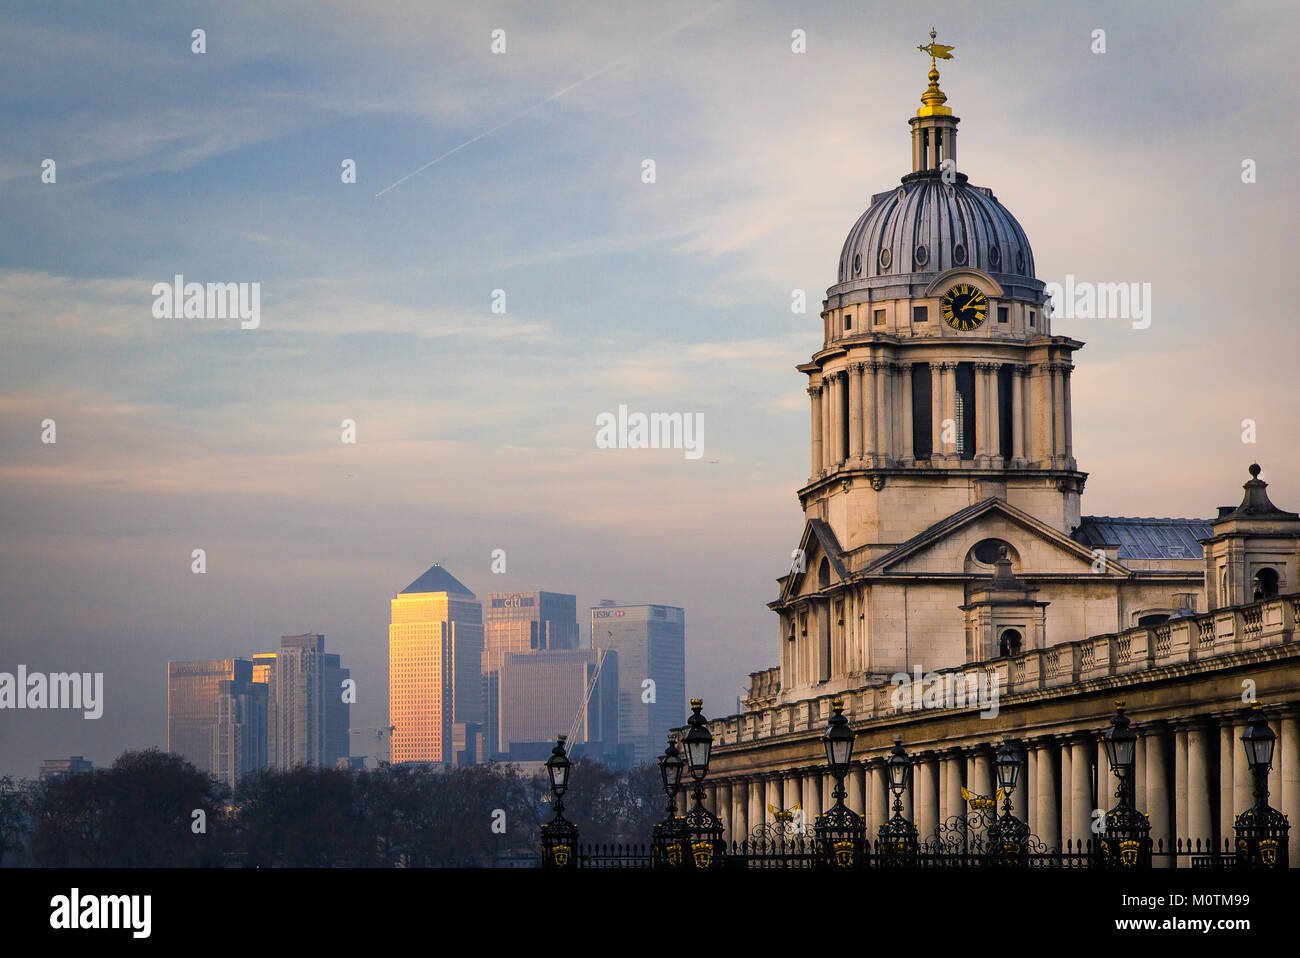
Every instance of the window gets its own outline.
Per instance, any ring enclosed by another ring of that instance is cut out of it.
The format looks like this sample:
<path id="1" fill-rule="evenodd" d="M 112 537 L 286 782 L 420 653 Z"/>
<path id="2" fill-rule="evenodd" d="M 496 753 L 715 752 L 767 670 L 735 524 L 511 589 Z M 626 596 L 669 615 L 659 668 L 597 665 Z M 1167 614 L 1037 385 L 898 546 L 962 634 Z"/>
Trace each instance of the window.
<path id="1" fill-rule="evenodd" d="M 913 306 L 913 323 L 924 323 L 928 322 L 928 308 L 925 306 Z"/>
<path id="2" fill-rule="evenodd" d="M 1035 326 L 1036 315 L 1035 311 L 1030 310 L 1028 315 L 1029 315 L 1028 325 L 1031 327 Z"/>
<path id="3" fill-rule="evenodd" d="M 885 309 L 878 309 L 874 311 L 874 324 L 878 326 L 883 326 L 885 323 Z"/>
<path id="4" fill-rule="evenodd" d="M 999 306 L 997 310 L 998 323 L 1002 324 L 1006 324 L 1008 320 L 1009 311 L 1008 307 L 1003 306 Z"/>
<path id="5" fill-rule="evenodd" d="M 852 329 L 852 314 L 845 314 L 845 330 L 847 331 Z"/>
<path id="6" fill-rule="evenodd" d="M 1004 657 L 1018 655 L 1020 651 L 1022 643 L 1022 638 L 1020 632 L 1015 629 L 1007 629 L 1001 634 L 999 645 L 999 656 Z"/>
<path id="7" fill-rule="evenodd" d="M 1257 601 L 1277 597 L 1279 589 L 1279 575 L 1275 569 L 1265 567 L 1258 570 L 1254 578 L 1252 601 Z"/>

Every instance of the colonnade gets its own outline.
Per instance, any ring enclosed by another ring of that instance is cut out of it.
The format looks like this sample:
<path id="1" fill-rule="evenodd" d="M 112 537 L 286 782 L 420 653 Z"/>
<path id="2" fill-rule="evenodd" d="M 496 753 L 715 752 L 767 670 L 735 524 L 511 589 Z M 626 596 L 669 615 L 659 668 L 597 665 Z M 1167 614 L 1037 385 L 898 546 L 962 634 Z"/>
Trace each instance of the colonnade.
<path id="1" fill-rule="evenodd" d="M 1247 716 L 1233 712 L 1142 725 L 1139 719 L 1135 766 L 1135 805 L 1150 818 L 1152 839 L 1168 849 L 1177 841 L 1223 846 L 1224 838 L 1232 838 L 1234 816 L 1254 804 L 1253 781 L 1241 740 Z M 1099 812 L 1115 806 L 1117 781 L 1109 766 L 1102 741 L 1103 729 L 1033 735 L 1018 741 L 1022 760 L 1019 784 L 1012 794 L 1012 811 L 1049 848 L 1077 847 L 1097 837 L 1093 829 Z M 923 840 L 931 837 L 949 819 L 970 814 L 963 787 L 974 796 L 994 797 L 998 787 L 994 758 L 996 742 L 955 745 L 912 753 L 913 768 L 902 814 L 915 823 Z M 723 819 L 728 841 L 738 841 L 753 833 L 755 827 L 775 820 L 771 809 L 788 810 L 800 804 L 808 827 L 833 803 L 834 781 L 823 766 L 812 766 L 726 777 L 706 783 L 708 807 Z M 1269 781 L 1271 805 L 1300 820 L 1300 711 L 1293 708 L 1269 719 L 1278 740 Z M 845 781 L 848 806 L 864 816 L 869 837 L 892 815 L 883 750 L 880 756 L 854 762 Z M 1290 860 L 1300 865 L 1300 825 L 1290 835 Z"/>
<path id="2" fill-rule="evenodd" d="M 912 381 L 914 365 L 928 370 L 930 381 L 931 461 L 955 462 L 962 456 L 956 443 L 944 441 L 944 420 L 957 421 L 957 361 L 925 363 L 871 360 L 849 362 L 845 367 L 824 373 L 810 387 L 812 430 L 812 476 L 817 477 L 842 466 L 874 468 L 916 461 Z M 1048 462 L 1052 468 L 1062 468 L 1073 455 L 1070 404 L 1070 362 L 1026 364 L 991 360 L 974 362 L 974 408 L 964 413 L 975 418 L 975 457 L 990 465 L 994 459 L 1002 460 L 1000 374 L 1003 366 L 1010 366 L 1011 458 L 1013 463 Z"/>

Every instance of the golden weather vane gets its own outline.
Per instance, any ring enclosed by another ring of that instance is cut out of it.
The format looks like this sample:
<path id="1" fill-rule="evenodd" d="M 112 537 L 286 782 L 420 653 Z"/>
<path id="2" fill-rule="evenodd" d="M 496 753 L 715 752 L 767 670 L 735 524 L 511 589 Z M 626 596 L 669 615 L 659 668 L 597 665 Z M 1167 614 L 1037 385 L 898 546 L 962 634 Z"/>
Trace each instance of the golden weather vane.
<path id="1" fill-rule="evenodd" d="M 952 59 L 951 51 L 956 48 L 953 46 L 939 44 L 935 42 L 936 32 L 932 27 L 930 33 L 931 43 L 924 45 L 918 45 L 917 49 L 930 55 L 932 60 L 932 69 L 936 68 L 935 58 L 946 59 Z"/>

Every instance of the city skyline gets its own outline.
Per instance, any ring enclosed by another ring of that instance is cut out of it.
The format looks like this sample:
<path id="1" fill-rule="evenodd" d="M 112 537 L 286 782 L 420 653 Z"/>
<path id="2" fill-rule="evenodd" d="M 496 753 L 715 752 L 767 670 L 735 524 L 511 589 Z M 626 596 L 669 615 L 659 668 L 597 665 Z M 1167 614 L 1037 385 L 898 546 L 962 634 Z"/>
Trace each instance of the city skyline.
<path id="1" fill-rule="evenodd" d="M 0 669 L 105 673 L 103 719 L 66 712 L 6 712 L 0 730 L 3 770 L 32 776 L 43 759 L 80 753 L 104 764 L 125 749 L 164 744 L 166 675 L 157 663 L 240 656 L 287 631 L 334 635 L 358 682 L 355 725 L 387 724 L 385 608 L 395 589 L 433 561 L 453 568 L 476 593 L 566 587 L 588 608 L 609 597 L 685 607 L 697 638 L 687 650 L 688 695 L 702 695 L 710 716 L 730 713 L 750 671 L 775 665 L 773 601 L 802 518 L 792 491 L 807 472 L 807 400 L 795 367 L 819 341 L 818 303 L 853 219 L 907 167 L 904 125 L 924 82 L 916 46 L 930 26 L 912 11 L 786 10 L 774 4 L 563 14 L 487 5 L 472 10 L 273 12 L 237 4 L 201 11 L 209 50 L 190 53 L 193 12 L 91 13 L 77 26 L 34 8 L 3 15 L 16 55 L 3 65 L 18 151 L 0 163 L 12 228 L 0 242 L 0 298 L 8 333 L 0 395 Z M 963 118 L 962 165 L 1022 219 L 1042 280 L 1152 283 L 1152 324 L 1062 317 L 1057 330 L 1088 342 L 1072 379 L 1085 514 L 1211 518 L 1250 461 L 1262 463 L 1278 502 L 1300 502 L 1300 450 L 1289 414 L 1289 349 L 1246 350 L 1247 344 L 1293 342 L 1285 309 L 1289 236 L 1276 211 L 1298 205 L 1286 165 L 1297 133 L 1270 117 L 1286 31 L 1259 31 L 1283 6 L 1243 18 L 1210 4 L 1054 12 L 1027 5 L 992 14 L 944 3 L 929 12 L 960 51 L 943 84 Z M 155 317 L 151 289 L 180 275 L 195 282 L 261 282 L 261 326 Z M 623 408 L 704 416 L 704 454 L 598 447 L 597 417 Z M 503 27 L 511 52 L 494 57 L 488 40 Z M 339 181 L 343 160 L 357 161 L 358 184 Z M 1108 53 L 1089 50 L 1096 28 L 1107 29 Z M 45 158 L 58 161 L 57 183 L 40 182 Z M 44 419 L 57 421 L 57 443 L 40 443 Z M 807 55 L 791 52 L 794 29 L 807 31 Z M 791 291 L 806 292 L 807 313 L 791 314 Z M 1242 183 L 1243 160 L 1258 162 L 1258 182 Z M 355 422 L 357 443 L 339 442 L 345 420 Z M 504 551 L 507 573 L 491 573 L 494 550 Z M 1242 443 L 1245 419 L 1258 425 L 1257 442 Z M 656 182 L 642 182 L 644 160 L 656 160 Z"/>

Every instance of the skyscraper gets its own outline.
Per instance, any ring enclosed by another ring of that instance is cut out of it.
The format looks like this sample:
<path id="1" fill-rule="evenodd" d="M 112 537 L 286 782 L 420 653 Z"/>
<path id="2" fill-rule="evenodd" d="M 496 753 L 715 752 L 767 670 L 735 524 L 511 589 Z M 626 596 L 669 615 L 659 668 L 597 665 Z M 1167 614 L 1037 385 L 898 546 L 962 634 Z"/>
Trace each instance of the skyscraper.
<path id="1" fill-rule="evenodd" d="M 295 636 L 282 636 L 272 672 L 270 699 L 270 732 L 268 758 L 273 767 L 288 769 L 301 765 L 323 765 L 326 728 L 326 692 L 324 684 L 326 665 L 323 634 L 304 634 Z"/>
<path id="2" fill-rule="evenodd" d="M 501 754 L 511 761 L 543 761 L 549 756 L 558 734 L 568 734 L 576 716 L 583 710 L 577 733 L 569 739 L 570 754 L 579 754 L 612 763 L 618 762 L 618 654 L 611 650 L 565 649 L 527 653 L 504 653 L 498 672 L 499 694 L 497 723 Z M 597 680 L 584 709 L 582 700 L 593 678 Z M 605 654 L 603 663 L 599 661 L 602 650 Z"/>
<path id="3" fill-rule="evenodd" d="M 213 732 L 216 721 L 217 698 L 223 681 L 246 685 L 251 681 L 252 663 L 244 658 L 207 661 L 168 662 L 168 752 L 182 757 L 202 771 L 212 771 Z"/>
<path id="4" fill-rule="evenodd" d="M 233 790 L 244 776 L 267 767 L 268 728 L 267 723 L 268 684 L 249 681 L 245 683 L 222 680 L 218 685 L 212 744 L 211 771 L 215 778 Z"/>
<path id="5" fill-rule="evenodd" d="M 390 648 L 390 723 L 395 727 L 391 741 L 391 761 L 453 762 L 452 723 L 481 723 L 483 710 L 480 668 L 484 637 L 482 606 L 471 591 L 436 563 L 391 601 Z"/>
<path id="6" fill-rule="evenodd" d="M 619 725 L 618 732 L 620 745 L 631 746 L 633 762 L 651 761 L 663 747 L 668 730 L 682 725 L 686 711 L 685 686 L 685 629 L 683 608 L 658 605 L 636 605 L 620 606 L 609 603 L 592 609 L 592 644 L 594 648 L 607 648 L 618 652 L 619 691 L 618 696 Z"/>
<path id="7" fill-rule="evenodd" d="M 484 708 L 484 735 L 487 757 L 504 754 L 508 748 L 500 733 L 499 669 L 507 656 L 516 653 L 530 653 L 548 650 L 570 650 L 579 648 L 579 628 L 576 617 L 576 596 L 542 591 L 490 593 L 485 612 L 485 638 L 481 664 Z"/>
<path id="8" fill-rule="evenodd" d="M 339 654 L 326 653 L 324 657 L 325 725 L 322 764 L 332 768 L 338 761 L 349 757 L 350 747 L 349 735 L 350 717 L 350 705 L 343 697 L 343 685 L 350 677 L 350 669 L 342 667 Z"/>

